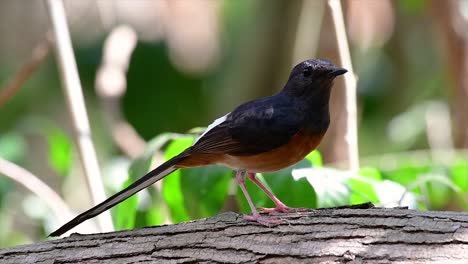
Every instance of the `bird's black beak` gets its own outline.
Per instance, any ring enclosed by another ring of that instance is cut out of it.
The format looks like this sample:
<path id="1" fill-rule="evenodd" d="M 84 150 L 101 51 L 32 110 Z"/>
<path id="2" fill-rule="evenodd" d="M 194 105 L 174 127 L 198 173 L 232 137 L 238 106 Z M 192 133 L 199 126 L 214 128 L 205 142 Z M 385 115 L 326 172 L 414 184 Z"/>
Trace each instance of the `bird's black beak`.
<path id="1" fill-rule="evenodd" d="M 334 76 L 335 77 L 346 73 L 347 71 L 346 69 L 337 67 L 333 69 L 329 74 L 330 76 Z"/>

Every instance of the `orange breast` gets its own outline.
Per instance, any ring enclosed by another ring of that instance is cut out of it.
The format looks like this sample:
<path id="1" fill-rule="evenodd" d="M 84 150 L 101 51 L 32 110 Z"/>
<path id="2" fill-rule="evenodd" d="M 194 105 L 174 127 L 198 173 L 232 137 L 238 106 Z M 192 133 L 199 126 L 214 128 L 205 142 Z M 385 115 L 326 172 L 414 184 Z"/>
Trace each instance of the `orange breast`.
<path id="1" fill-rule="evenodd" d="M 300 161 L 309 153 L 317 147 L 323 137 L 324 134 L 316 135 L 308 135 L 299 131 L 287 144 L 273 150 L 260 154 L 249 156 L 236 156 L 225 154 L 193 154 L 179 163 L 177 166 L 181 168 L 188 167 L 194 167 L 213 164 L 222 164 L 235 169 L 244 169 L 250 172 L 265 172 L 276 171 L 295 164 Z"/>
<path id="2" fill-rule="evenodd" d="M 276 149 L 263 153 L 251 156 L 237 156 L 225 155 L 224 159 L 220 163 L 224 164 L 230 167 L 245 169 L 250 172 L 265 172 L 276 171 L 288 167 L 297 163 L 302 160 L 305 156 L 317 147 L 323 137 L 323 134 L 319 135 L 307 135 L 301 132 L 299 132 L 285 145 Z"/>

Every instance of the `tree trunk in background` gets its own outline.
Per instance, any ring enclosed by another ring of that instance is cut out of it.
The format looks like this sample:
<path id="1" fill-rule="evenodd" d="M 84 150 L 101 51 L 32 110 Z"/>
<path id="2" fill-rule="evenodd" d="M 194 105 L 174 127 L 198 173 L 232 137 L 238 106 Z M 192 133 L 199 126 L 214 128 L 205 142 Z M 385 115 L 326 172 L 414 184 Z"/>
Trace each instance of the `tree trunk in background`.
<path id="1" fill-rule="evenodd" d="M 468 94 L 468 35 L 466 31 L 468 23 L 462 16 L 460 9 L 461 1 L 455 1 L 451 0 L 445 1 L 434 1 L 430 1 L 432 12 L 442 38 L 445 42 L 448 58 L 446 63 L 450 71 L 448 75 L 452 77 L 454 85 L 453 98 L 454 103 L 452 109 L 454 113 L 456 144 L 457 148 L 468 148 Z"/>
<path id="2" fill-rule="evenodd" d="M 344 162 L 348 161 L 348 153 L 346 149 L 347 143 L 345 139 L 347 125 L 346 124 L 346 111 L 345 107 L 346 103 L 346 92 L 343 78 L 337 78 L 333 87 L 330 104 L 331 123 L 322 143 L 320 149 L 323 155 L 324 163 L 330 163 L 347 164 Z M 326 10 L 322 24 L 322 29 L 320 37 L 319 53 L 318 58 L 326 58 L 336 63 L 339 61 L 337 42 L 335 38 L 334 30 L 331 13 L 329 7 L 324 10 Z"/>
<path id="3" fill-rule="evenodd" d="M 211 263 L 215 262 L 230 263 L 452 263 L 468 263 L 468 213 L 446 212 L 425 212 L 401 209 L 366 209 L 336 208 L 314 210 L 304 213 L 278 214 L 286 223 L 272 228 L 244 221 L 240 215 L 233 213 L 225 213 L 213 218 L 204 219 L 180 224 L 93 235 L 73 235 L 67 238 L 0 250 L 0 263 L 127 263 L 131 262 L 164 263 Z"/>

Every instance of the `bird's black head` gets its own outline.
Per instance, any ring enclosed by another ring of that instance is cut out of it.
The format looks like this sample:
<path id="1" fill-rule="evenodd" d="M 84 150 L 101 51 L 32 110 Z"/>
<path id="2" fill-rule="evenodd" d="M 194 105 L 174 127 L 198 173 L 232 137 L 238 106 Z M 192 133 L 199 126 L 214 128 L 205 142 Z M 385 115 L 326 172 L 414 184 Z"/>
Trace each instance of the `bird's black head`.
<path id="1" fill-rule="evenodd" d="M 318 93 L 326 92 L 325 90 L 330 90 L 334 80 L 334 78 L 347 72 L 347 70 L 336 66 L 328 60 L 320 59 L 311 59 L 302 62 L 296 65 L 291 72 L 288 81 L 283 90 L 289 94 L 300 97 L 307 96 L 311 96 Z"/>

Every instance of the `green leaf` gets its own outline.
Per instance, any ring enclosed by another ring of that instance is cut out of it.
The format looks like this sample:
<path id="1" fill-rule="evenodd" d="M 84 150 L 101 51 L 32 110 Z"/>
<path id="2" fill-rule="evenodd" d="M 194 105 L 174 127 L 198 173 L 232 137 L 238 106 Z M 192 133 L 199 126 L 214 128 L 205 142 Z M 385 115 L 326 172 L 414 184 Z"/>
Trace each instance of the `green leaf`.
<path id="1" fill-rule="evenodd" d="M 358 174 L 367 178 L 379 181 L 383 180 L 383 177 L 379 170 L 375 168 L 371 167 L 364 167 L 360 169 Z"/>
<path id="2" fill-rule="evenodd" d="M 147 173 L 150 169 L 153 157 L 156 152 L 162 148 L 162 146 L 172 139 L 180 137 L 178 134 L 168 133 L 163 133 L 154 138 L 148 142 L 144 152 L 141 156 L 133 161 L 129 169 L 130 178 L 131 176 L 135 180 L 141 177 Z"/>
<path id="3" fill-rule="evenodd" d="M 438 182 L 428 182 L 427 184 L 427 188 L 428 198 L 430 206 L 430 209 L 435 210 L 440 210 L 444 208 L 449 202 L 452 198 L 452 193 L 453 193 L 450 187 L 449 187 L 445 184 L 441 184 Z"/>
<path id="4" fill-rule="evenodd" d="M 113 218 L 115 227 L 117 230 L 126 229 L 131 229 L 135 227 L 135 219 L 137 214 L 138 200 L 137 195 L 133 195 L 127 199 L 123 202 L 117 205 L 113 211 Z M 122 189 L 128 187 L 134 180 L 130 178 L 123 184 Z"/>
<path id="5" fill-rule="evenodd" d="M 383 171 L 382 174 L 385 178 L 398 183 L 404 186 L 408 186 L 414 182 L 418 179 L 419 175 L 431 172 L 431 166 L 419 166 L 408 161 L 401 164 L 397 169 L 390 171 Z"/>
<path id="6" fill-rule="evenodd" d="M 68 136 L 59 129 L 54 127 L 49 127 L 45 133 L 46 135 L 48 146 L 49 151 L 48 156 L 49 163 L 52 168 L 60 175 L 64 176 L 68 175 L 72 162 L 72 143 Z"/>
<path id="7" fill-rule="evenodd" d="M 213 216 L 219 212 L 223 206 L 228 194 L 230 181 L 232 180 L 232 170 L 219 166 L 206 166 L 204 167 L 181 170 L 181 186 L 184 198 L 184 204 L 187 212 L 191 219 Z"/>
<path id="8" fill-rule="evenodd" d="M 301 163 L 289 168 L 283 169 L 277 172 L 265 173 L 264 177 L 275 194 L 282 202 L 291 207 L 295 207 L 316 208 L 317 204 L 317 197 L 313 187 L 309 183 L 305 178 L 298 179 L 294 179 L 292 175 L 292 170 L 302 168 L 305 163 Z"/>
<path id="9" fill-rule="evenodd" d="M 23 160 L 26 152 L 26 143 L 23 137 L 15 133 L 7 133 L 0 136 L 0 157 L 13 162 L 19 162 Z"/>
<path id="10" fill-rule="evenodd" d="M 430 207 L 435 208 L 440 208 L 444 206 L 448 201 L 450 197 L 448 190 L 450 189 L 456 193 L 461 195 L 461 190 L 445 175 L 441 174 L 436 171 L 429 173 L 420 175 L 417 180 L 410 184 L 408 187 L 411 190 L 418 188 L 418 189 L 422 190 L 422 198 L 426 199 L 430 203 Z"/>
<path id="11" fill-rule="evenodd" d="M 14 187 L 15 188 L 11 180 L 5 177 L 1 177 L 2 175 L 0 174 L 0 211 L 2 210 L 4 205 L 7 200 L 7 195 L 12 191 L 14 191 Z"/>
<path id="12" fill-rule="evenodd" d="M 426 6 L 426 0 L 409 0 L 411 1 L 405 0 L 399 0 L 398 2 L 398 6 L 404 11 L 411 15 L 417 15 L 421 13 L 425 10 Z"/>
<path id="13" fill-rule="evenodd" d="M 138 226 L 158 225 L 164 223 L 167 217 L 167 210 L 164 210 L 163 205 L 164 200 L 163 202 L 162 194 L 158 192 L 153 188 L 154 189 L 150 189 L 150 191 L 152 199 L 151 203 L 151 207 L 146 210 L 144 216 L 145 220 L 144 224 Z"/>
<path id="14" fill-rule="evenodd" d="M 315 191 L 317 199 L 317 207 L 321 208 L 326 207 L 331 207 L 349 204 L 351 195 L 349 187 L 347 185 L 348 173 L 343 171 L 327 168 L 308 168 L 304 169 L 300 169 L 293 171 L 294 178 L 305 178 Z"/>
<path id="15" fill-rule="evenodd" d="M 72 141 L 68 135 L 64 132 L 62 128 L 53 121 L 45 117 L 39 116 L 29 116 L 22 121 L 20 126 L 23 131 L 40 135 L 46 140 L 48 148 L 47 159 L 48 159 L 48 163 L 52 169 L 62 176 L 67 176 L 72 165 L 72 161 L 73 146 Z"/>
<path id="16" fill-rule="evenodd" d="M 432 180 L 427 182 L 428 198 L 432 209 L 443 209 L 453 198 L 454 193 L 462 197 L 463 197 L 462 191 L 452 180 L 450 176 L 450 171 L 447 167 L 443 166 L 435 166 L 431 173 L 428 176 L 432 177 Z"/>
<path id="17" fill-rule="evenodd" d="M 164 200 L 168 206 L 171 216 L 173 223 L 191 220 L 185 206 L 184 196 L 182 191 L 181 170 L 176 170 L 178 171 L 173 172 L 170 176 L 163 179 L 162 189 L 162 193 Z M 194 140 L 194 137 L 182 137 L 171 142 L 166 150 L 165 155 L 166 161 L 173 157 L 179 154 L 187 148 L 191 146 Z"/>
<path id="18" fill-rule="evenodd" d="M 374 190 L 372 185 L 370 184 L 353 179 L 349 179 L 348 185 L 349 184 L 351 190 L 350 201 L 351 204 L 359 204 L 369 202 L 378 202 L 378 198 L 377 195 Z"/>
<path id="19" fill-rule="evenodd" d="M 314 150 L 305 157 L 306 160 L 310 161 L 313 167 L 323 167 L 323 162 L 322 157 L 319 151 L 318 150 Z"/>
<path id="20" fill-rule="evenodd" d="M 351 190 L 351 194 L 350 199 L 351 204 L 357 204 L 361 203 L 370 202 L 376 203 L 379 202 L 378 194 L 375 190 L 375 185 L 377 181 L 381 181 L 382 177 L 379 171 L 374 168 L 367 167 L 360 169 L 359 174 L 362 177 L 352 177 L 348 179 L 348 185 Z M 366 179 L 371 179 L 371 181 L 366 181 Z"/>
<path id="21" fill-rule="evenodd" d="M 403 186 L 395 182 L 388 180 L 381 181 L 377 181 L 373 183 L 373 187 L 378 197 L 378 201 L 380 205 L 386 207 L 403 206 L 401 205 L 409 206 L 410 210 L 416 208 L 416 198 L 414 193 Z"/>
<path id="22" fill-rule="evenodd" d="M 15 133 L 9 133 L 3 134 L 0 138 L 0 157 L 1 157 L 12 162 L 19 163 L 24 160 L 24 158 L 26 151 L 26 143 L 23 137 Z M 6 198 L 9 192 L 14 190 L 14 186 L 11 180 L 2 176 L 0 172 L 0 211 L 2 208 L 6 201 Z"/>
<path id="23" fill-rule="evenodd" d="M 468 189 L 468 163 L 467 161 L 462 159 L 457 159 L 451 168 L 451 178 L 453 182 L 462 192 L 467 193 Z"/>
<path id="24" fill-rule="evenodd" d="M 158 214 L 162 215 L 160 201 L 161 203 L 160 195 L 153 191 L 153 187 L 147 190 L 157 199 L 152 199 L 152 206 L 147 213 L 152 216 L 153 216 L 148 223 L 144 222 L 135 222 L 135 218 L 140 214 L 138 211 L 138 197 L 135 195 L 116 206 L 113 212 L 116 228 L 123 229 L 128 229 L 149 224 L 153 225 L 162 223 L 164 221 L 154 216 Z M 166 133 L 158 136 L 148 142 L 144 152 L 141 156 L 133 161 L 129 168 L 127 181 L 123 184 L 122 189 L 143 176 L 149 171 L 154 154 L 158 150 L 169 140 L 177 136 L 176 134 Z"/>

